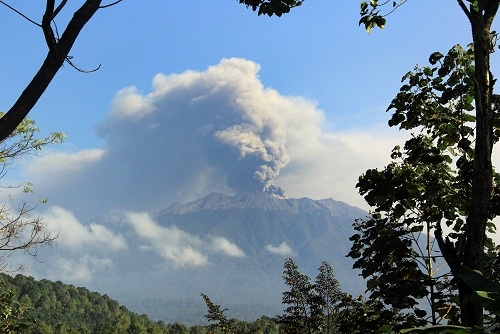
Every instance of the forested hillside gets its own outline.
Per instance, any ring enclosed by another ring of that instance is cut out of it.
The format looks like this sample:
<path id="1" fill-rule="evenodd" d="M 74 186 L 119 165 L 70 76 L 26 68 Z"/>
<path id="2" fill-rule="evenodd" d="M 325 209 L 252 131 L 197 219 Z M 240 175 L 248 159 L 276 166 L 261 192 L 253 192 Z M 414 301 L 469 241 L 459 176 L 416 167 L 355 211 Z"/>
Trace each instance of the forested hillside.
<path id="1" fill-rule="evenodd" d="M 181 323 L 166 324 L 162 321 L 154 322 L 145 315 L 139 315 L 130 311 L 105 295 L 90 291 L 83 287 L 77 287 L 65 284 L 59 281 L 55 282 L 44 279 L 38 281 L 33 278 L 19 274 L 13 277 L 0 273 L 0 292 L 12 291 L 19 304 L 27 307 L 24 318 L 30 327 L 22 332 L 29 334 L 118 334 L 122 333 L 139 334 L 145 333 L 158 334 L 182 334 L 195 333 L 202 334 L 208 332 L 205 326 L 198 325 L 190 328 Z M 239 322 L 235 325 L 243 329 L 242 333 L 262 333 L 268 327 L 277 329 L 272 320 L 264 317 L 251 324 L 244 322 Z"/>

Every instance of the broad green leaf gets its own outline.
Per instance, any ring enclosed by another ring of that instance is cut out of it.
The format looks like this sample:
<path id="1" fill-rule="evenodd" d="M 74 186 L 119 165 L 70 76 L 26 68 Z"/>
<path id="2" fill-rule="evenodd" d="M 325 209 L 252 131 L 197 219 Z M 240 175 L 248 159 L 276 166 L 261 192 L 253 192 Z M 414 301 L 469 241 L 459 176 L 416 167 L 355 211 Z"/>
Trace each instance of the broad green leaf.
<path id="1" fill-rule="evenodd" d="M 472 296 L 472 300 L 482 305 L 487 309 L 497 314 L 500 314 L 500 294 L 498 293 L 494 293 L 483 291 L 475 291 L 473 295 Z"/>
<path id="2" fill-rule="evenodd" d="M 444 57 L 440 52 L 433 52 L 429 58 L 429 63 L 433 65 L 435 65 L 438 61 Z"/>
<path id="3" fill-rule="evenodd" d="M 480 291 L 500 293 L 500 286 L 499 284 L 488 279 L 484 276 L 479 271 L 470 269 L 462 266 L 458 271 L 457 276 L 461 279 L 467 284 L 475 291 Z"/>
<path id="4" fill-rule="evenodd" d="M 431 68 L 429 67 L 424 67 L 423 70 L 425 75 L 430 76 L 434 75 L 433 74 L 433 72 Z"/>

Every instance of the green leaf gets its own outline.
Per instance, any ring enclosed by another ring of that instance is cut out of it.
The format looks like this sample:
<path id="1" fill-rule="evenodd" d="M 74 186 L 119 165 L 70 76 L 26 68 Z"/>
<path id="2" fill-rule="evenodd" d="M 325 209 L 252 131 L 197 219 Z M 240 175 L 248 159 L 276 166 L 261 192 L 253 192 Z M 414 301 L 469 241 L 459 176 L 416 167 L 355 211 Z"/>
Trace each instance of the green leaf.
<path id="1" fill-rule="evenodd" d="M 500 315 L 500 294 L 498 293 L 494 293 L 483 291 L 475 291 L 471 298 L 473 302 L 474 302 L 478 303 L 482 305 L 487 309 L 499 315 Z"/>
<path id="2" fill-rule="evenodd" d="M 386 23 L 386 19 L 382 17 L 378 17 L 376 21 L 377 26 L 382 29 L 384 29 Z"/>
<path id="3" fill-rule="evenodd" d="M 433 52 L 429 58 L 429 63 L 433 65 L 435 65 L 438 61 L 444 57 L 440 52 Z"/>
<path id="4" fill-rule="evenodd" d="M 462 266 L 458 271 L 457 276 L 461 279 L 475 291 L 480 291 L 500 293 L 500 286 L 498 283 L 494 282 L 483 276 L 481 272 L 476 270 L 472 270 L 468 268 Z"/>
<path id="5" fill-rule="evenodd" d="M 361 3 L 361 12 L 366 12 L 366 11 L 368 7 L 368 3 L 364 1 L 362 2 Z"/>

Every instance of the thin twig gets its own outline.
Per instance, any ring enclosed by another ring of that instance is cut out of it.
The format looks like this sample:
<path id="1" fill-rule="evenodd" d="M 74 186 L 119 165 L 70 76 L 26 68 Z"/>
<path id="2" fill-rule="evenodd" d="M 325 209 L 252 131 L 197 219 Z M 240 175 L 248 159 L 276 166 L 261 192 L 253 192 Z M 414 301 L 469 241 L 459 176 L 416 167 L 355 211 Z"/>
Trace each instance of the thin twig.
<path id="1" fill-rule="evenodd" d="M 98 65 L 95 69 L 89 70 L 84 70 L 78 67 L 71 62 L 70 57 L 66 57 L 66 62 L 72 67 L 78 71 L 84 73 L 91 73 L 95 72 L 99 70 L 101 66 L 101 64 Z"/>
<path id="2" fill-rule="evenodd" d="M 115 5 L 124 0 L 118 0 L 110 4 L 101 6 L 99 7 L 100 9 L 110 7 Z"/>
<path id="3" fill-rule="evenodd" d="M 391 14 L 397 9 L 404 4 L 407 0 L 403 0 L 405 1 L 402 1 L 398 4 L 395 5 L 392 10 L 387 13 L 381 17 L 385 17 Z M 388 0 L 386 3 L 389 2 Z"/>
<path id="4" fill-rule="evenodd" d="M 0 4 L 2 4 L 10 9 L 30 22 L 40 27 L 42 25 L 34 21 L 16 9 L 9 5 L 3 1 L 0 1 Z"/>

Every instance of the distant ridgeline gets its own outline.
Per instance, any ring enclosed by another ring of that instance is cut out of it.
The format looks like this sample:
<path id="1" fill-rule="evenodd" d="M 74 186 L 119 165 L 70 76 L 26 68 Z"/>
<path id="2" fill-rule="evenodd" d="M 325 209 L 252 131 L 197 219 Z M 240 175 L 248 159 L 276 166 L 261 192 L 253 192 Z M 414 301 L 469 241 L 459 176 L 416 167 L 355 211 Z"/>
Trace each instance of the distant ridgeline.
<path id="1" fill-rule="evenodd" d="M 54 283 L 42 280 L 36 290 L 34 280 L 22 276 L 4 280 L 16 285 L 15 291 L 23 303 L 33 306 L 32 313 L 39 322 L 48 324 L 54 328 L 60 323 L 79 329 L 78 333 L 86 333 L 83 329 L 93 330 L 98 326 L 154 326 L 141 317 L 125 312 L 127 309 L 139 314 L 146 314 L 155 321 L 161 320 L 165 323 L 181 322 L 185 325 L 206 325 L 207 308 L 199 293 L 204 293 L 228 310 L 227 316 L 253 323 L 264 316 L 273 317 L 283 312 L 282 295 L 286 288 L 282 278 L 284 258 L 291 257 L 305 274 L 315 278 L 319 266 L 324 260 L 331 265 L 344 291 L 356 296 L 365 291 L 365 283 L 352 268 L 354 261 L 346 256 L 351 248 L 350 238 L 355 232 L 352 226 L 354 220 L 368 215 L 362 210 L 332 199 L 314 200 L 308 198 L 294 199 L 277 198 L 261 192 L 230 196 L 213 193 L 195 201 L 183 204 L 173 204 L 161 211 L 150 213 L 148 222 L 155 225 L 155 231 L 163 231 L 156 236 L 144 238 L 127 216 L 115 212 L 109 215 L 96 218 L 86 223 L 88 228 L 93 224 L 107 229 L 110 233 L 126 240 L 127 250 L 110 253 L 106 248 L 84 249 L 93 256 L 110 258 L 113 268 L 96 270 L 94 279 L 87 281 L 85 289 L 68 286 L 63 289 L 60 282 Z M 37 255 L 44 260 L 43 265 L 31 263 L 40 277 L 52 277 L 57 270 L 57 260 L 62 256 L 69 261 L 78 262 L 80 253 L 67 251 L 62 245 L 57 247 L 42 247 Z M 172 233 L 179 236 L 188 249 L 207 257 L 207 264 L 179 266 L 164 251 L 161 245 L 170 243 Z M 122 308 L 108 297 L 99 302 L 93 301 L 97 296 L 86 289 L 106 294 L 128 308 Z M 52 305 L 46 316 L 37 314 L 47 304 Z M 53 290 L 53 294 L 47 293 L 32 294 L 41 289 Z M 72 304 L 67 298 L 77 298 L 77 294 L 86 292 Z M 95 333 L 107 333 L 103 328 Z M 23 290 L 20 285 L 31 284 Z M 227 245 L 233 247 L 228 253 Z M 234 248 L 238 251 L 234 257 Z"/>
<path id="2" fill-rule="evenodd" d="M 140 334 L 144 333 L 159 334 L 168 334 L 209 333 L 204 326 L 196 326 L 189 328 L 180 323 L 166 324 L 162 321 L 154 322 L 145 315 L 139 315 L 130 311 L 105 295 L 90 291 L 86 288 L 65 284 L 59 281 L 55 282 L 44 279 L 38 281 L 33 278 L 19 274 L 14 277 L 4 274 L 0 274 L 0 294 L 8 291 L 12 291 L 18 303 L 28 308 L 25 314 L 26 321 L 29 325 L 28 329 L 20 332 L 30 334 L 51 334 L 55 333 L 80 334 L 117 334 L 121 333 Z M 245 326 L 263 326 L 267 323 L 272 323 L 271 319 L 263 317 L 252 324 L 241 323 Z M 5 320 L 1 317 L 0 324 Z"/>

